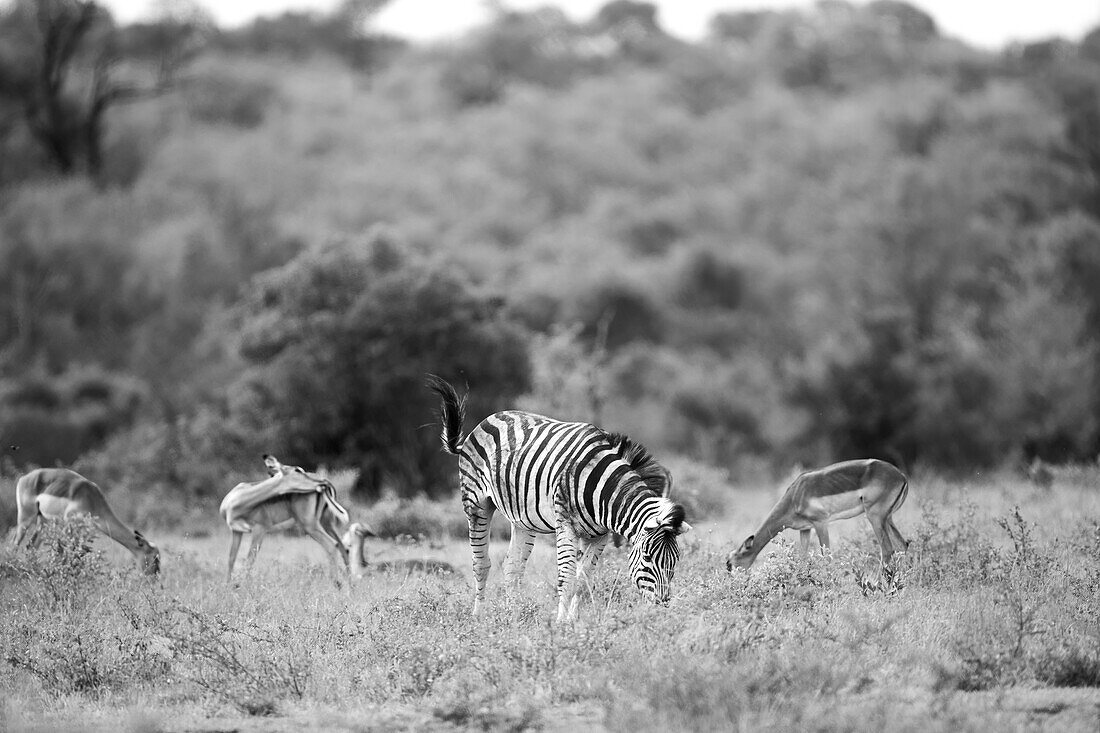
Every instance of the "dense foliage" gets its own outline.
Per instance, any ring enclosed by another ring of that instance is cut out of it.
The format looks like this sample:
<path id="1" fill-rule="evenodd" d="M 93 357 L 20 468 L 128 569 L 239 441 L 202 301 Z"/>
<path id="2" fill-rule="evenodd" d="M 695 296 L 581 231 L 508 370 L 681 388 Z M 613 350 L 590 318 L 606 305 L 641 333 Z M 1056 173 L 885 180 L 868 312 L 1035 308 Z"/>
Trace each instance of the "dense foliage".
<path id="1" fill-rule="evenodd" d="M 905 2 L 823 3 L 808 11 L 720 13 L 703 43 L 668 37 L 648 3 L 610 2 L 589 22 L 575 23 L 558 11 L 508 12 L 456 43 L 419 49 L 360 31 L 380 2 L 345 3 L 333 16 L 288 15 L 229 32 L 173 17 L 164 28 L 190 33 L 171 87 L 101 112 L 96 165 L 59 165 L 19 105 L 0 105 L 0 347 L 0 439 L 16 464 L 84 460 L 126 478 L 214 494 L 254 451 L 283 450 L 292 462 L 359 467 L 363 490 L 447 491 L 421 374 L 435 371 L 472 388 L 471 419 L 519 402 L 630 433 L 655 449 L 733 468 L 867 456 L 964 469 L 1038 456 L 1056 460 L 1093 458 L 1100 434 L 1100 31 L 986 53 L 940 35 L 933 18 Z M 98 13 L 86 53 L 72 55 L 60 100 L 80 98 L 96 80 L 94 48 L 107 48 L 116 84 L 138 36 Z M 35 1 L 0 10 L 0 58 L 35 56 L 35 24 L 17 39 L 10 31 Z M 20 81 L 4 77 L 0 94 L 18 94 Z"/>

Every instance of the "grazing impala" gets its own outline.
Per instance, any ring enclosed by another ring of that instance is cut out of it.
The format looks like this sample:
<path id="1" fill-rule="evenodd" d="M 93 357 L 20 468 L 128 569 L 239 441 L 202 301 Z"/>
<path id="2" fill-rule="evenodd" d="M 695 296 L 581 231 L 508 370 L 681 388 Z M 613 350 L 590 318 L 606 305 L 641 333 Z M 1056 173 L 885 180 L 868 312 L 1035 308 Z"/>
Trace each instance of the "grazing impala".
<path id="1" fill-rule="evenodd" d="M 37 542 L 39 528 L 36 524 L 42 519 L 65 519 L 77 515 L 89 515 L 98 530 L 130 551 L 138 561 L 140 567 L 146 575 L 156 575 L 160 569 L 160 551 L 138 531 L 128 527 L 119 520 L 108 504 L 100 488 L 94 483 L 74 471 L 61 468 L 41 468 L 33 470 L 19 478 L 16 485 L 17 517 L 16 545 L 21 546 L 26 538 L 31 545 Z M 28 538 L 27 532 L 33 524 L 37 526 Z"/>
<path id="2" fill-rule="evenodd" d="M 905 552 L 909 545 L 894 524 L 891 516 L 904 502 L 908 492 L 908 478 L 893 465 L 873 458 L 843 462 L 800 474 L 789 487 L 755 534 L 749 536 L 739 548 L 727 557 L 727 569 L 750 567 L 761 550 L 781 531 L 788 528 L 800 530 L 802 550 L 808 552 L 811 528 L 816 531 L 820 545 L 829 548 L 828 523 L 833 520 L 851 518 L 863 513 L 870 523 L 880 546 L 884 565 L 896 552 Z"/>
<path id="3" fill-rule="evenodd" d="M 227 582 L 231 577 L 243 533 L 250 532 L 252 537 L 247 555 L 247 566 L 251 567 L 267 533 L 299 528 L 320 544 L 332 558 L 339 573 L 342 559 L 344 569 L 348 569 L 348 548 L 342 540 L 340 529 L 349 525 L 349 514 L 337 500 L 334 486 L 326 479 L 307 473 L 300 467 L 283 465 L 273 456 L 265 455 L 264 460 L 270 476 L 263 481 L 239 484 L 226 495 L 220 506 L 220 512 L 232 532 L 227 571 Z"/>

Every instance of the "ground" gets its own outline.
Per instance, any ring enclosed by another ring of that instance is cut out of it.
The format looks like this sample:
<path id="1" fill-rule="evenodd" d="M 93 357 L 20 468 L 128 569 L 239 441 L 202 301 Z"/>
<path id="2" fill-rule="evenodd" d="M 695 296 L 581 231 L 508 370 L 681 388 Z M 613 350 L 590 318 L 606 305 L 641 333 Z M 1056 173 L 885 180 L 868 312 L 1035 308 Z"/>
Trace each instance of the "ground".
<path id="1" fill-rule="evenodd" d="M 88 553 L 69 535 L 48 538 L 38 553 L 0 553 L 0 605 L 2 629 L 0 728 L 7 730 L 205 731 L 540 730 L 1044 730 L 1100 730 L 1100 502 L 1095 469 L 1064 473 L 1048 492 L 1013 477 L 917 478 L 895 522 L 913 543 L 895 583 L 878 583 L 871 529 L 861 517 L 834 525 L 834 553 L 804 557 L 797 550 L 797 534 L 789 531 L 764 551 L 751 572 L 726 573 L 724 556 L 755 528 L 777 497 L 775 486 L 746 489 L 731 497 L 725 517 L 693 518 L 668 607 L 646 605 L 630 588 L 624 551 L 608 550 L 576 624 L 555 625 L 553 553 L 549 540 L 537 545 L 520 591 L 505 589 L 500 572 L 506 532 L 494 543 L 487 612 L 472 620 L 468 547 L 456 538 L 410 543 L 369 540 L 367 576 L 353 585 L 335 586 L 323 550 L 306 538 L 270 537 L 252 573 L 224 583 L 229 532 L 212 521 L 208 531 L 158 534 L 165 572 L 159 584 L 136 576 L 127 553 L 97 540 Z M 409 570 L 408 560 L 446 560 L 457 569 L 452 575 Z"/>

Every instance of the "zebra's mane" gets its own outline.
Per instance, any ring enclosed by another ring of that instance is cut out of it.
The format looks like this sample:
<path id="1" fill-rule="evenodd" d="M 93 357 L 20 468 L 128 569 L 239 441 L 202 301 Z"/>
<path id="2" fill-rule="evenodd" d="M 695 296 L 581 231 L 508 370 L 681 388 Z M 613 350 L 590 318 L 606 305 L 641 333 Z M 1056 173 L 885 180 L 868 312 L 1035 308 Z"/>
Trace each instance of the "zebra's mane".
<path id="1" fill-rule="evenodd" d="M 620 433 L 608 433 L 607 436 L 610 443 L 615 447 L 619 454 L 643 480 L 647 487 L 661 496 L 666 496 L 668 476 L 666 471 L 649 452 L 645 446 Z"/>

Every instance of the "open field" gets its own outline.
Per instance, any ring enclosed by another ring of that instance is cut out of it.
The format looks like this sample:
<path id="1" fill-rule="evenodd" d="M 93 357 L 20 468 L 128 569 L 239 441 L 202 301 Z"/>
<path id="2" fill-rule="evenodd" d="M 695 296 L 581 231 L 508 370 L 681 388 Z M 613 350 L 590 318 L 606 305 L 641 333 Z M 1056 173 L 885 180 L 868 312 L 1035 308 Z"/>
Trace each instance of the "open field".
<path id="1" fill-rule="evenodd" d="M 801 557 L 792 531 L 765 550 L 751 573 L 726 574 L 723 557 L 759 522 L 777 495 L 773 486 L 740 492 L 725 520 L 695 520 L 695 531 L 683 538 L 684 553 L 668 608 L 645 605 L 628 586 L 625 551 L 608 550 L 577 624 L 553 625 L 553 553 L 547 542 L 535 548 L 521 592 L 505 592 L 500 573 L 505 543 L 495 543 L 487 614 L 472 622 L 468 548 L 453 537 L 412 544 L 370 540 L 370 562 L 431 558 L 449 561 L 459 570 L 455 575 L 373 570 L 352 588 L 338 589 L 326 575 L 324 552 L 308 539 L 271 537 L 250 576 L 227 588 L 223 578 L 229 533 L 212 522 L 207 532 L 150 534 L 163 550 L 163 583 L 150 585 L 130 570 L 130 556 L 97 540 L 89 552 L 49 538 L 36 554 L 0 553 L 0 728 L 7 730 L 478 730 L 1098 730 L 1100 708 L 1100 476 L 1094 468 L 1062 473 L 1050 493 L 1010 477 L 963 482 L 918 477 L 896 523 L 912 542 L 898 589 L 862 591 L 856 577 L 873 570 L 875 545 L 864 519 L 834 524 L 832 557 Z"/>

